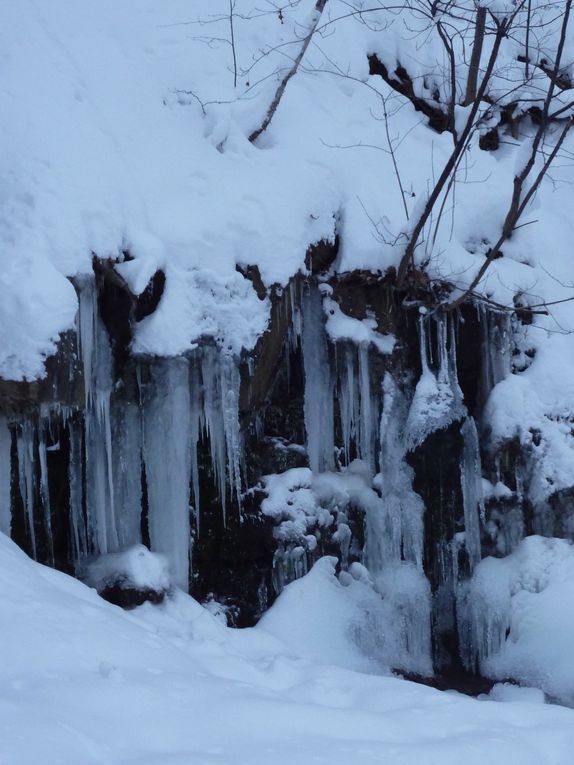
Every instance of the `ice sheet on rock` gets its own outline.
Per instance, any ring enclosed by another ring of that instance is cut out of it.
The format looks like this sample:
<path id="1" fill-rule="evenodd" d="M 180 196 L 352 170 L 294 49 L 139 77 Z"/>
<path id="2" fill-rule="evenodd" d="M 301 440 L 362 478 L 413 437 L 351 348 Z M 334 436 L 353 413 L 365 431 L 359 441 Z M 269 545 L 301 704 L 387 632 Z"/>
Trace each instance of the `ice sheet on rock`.
<path id="1" fill-rule="evenodd" d="M 430 342 L 429 335 L 429 320 L 421 316 L 419 322 L 420 355 L 422 371 L 414 393 L 405 428 L 405 443 L 409 451 L 417 449 L 431 433 L 445 428 L 466 414 L 463 397 L 458 383 L 453 342 L 453 337 L 448 343 L 447 318 L 439 316 L 437 320 L 437 347 L 436 373 L 429 365 Z"/>
<path id="2" fill-rule="evenodd" d="M 143 414 L 144 433 L 143 448 L 148 498 L 148 523 L 152 551 L 164 554 L 168 558 L 174 583 L 186 592 L 189 585 L 190 555 L 190 539 L 191 421 L 192 417 L 188 360 L 184 357 L 157 361 L 150 369 L 151 378 L 144 395 Z"/>

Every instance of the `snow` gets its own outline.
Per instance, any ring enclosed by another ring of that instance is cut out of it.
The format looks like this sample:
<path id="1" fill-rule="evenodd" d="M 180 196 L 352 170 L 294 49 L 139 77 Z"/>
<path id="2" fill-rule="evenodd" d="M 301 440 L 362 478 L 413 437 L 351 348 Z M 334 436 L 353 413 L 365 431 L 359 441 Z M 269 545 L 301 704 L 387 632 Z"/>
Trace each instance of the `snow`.
<path id="1" fill-rule="evenodd" d="M 511 678 L 524 685 L 540 688 L 551 697 L 570 705 L 574 704 L 574 662 L 570 645 L 574 627 L 574 547 L 572 541 L 532 536 L 524 539 L 513 553 L 502 559 L 486 558 L 477 567 L 470 583 L 469 595 L 463 608 L 465 620 L 471 619 L 466 635 L 463 628 L 462 638 L 470 641 L 470 654 L 474 653 L 483 673 L 500 680 Z"/>
<path id="2" fill-rule="evenodd" d="M 78 287 L 91 271 L 92 255 L 111 259 L 134 293 L 139 295 L 158 268 L 166 274 L 165 290 L 157 310 L 138 324 L 132 348 L 138 354 L 168 356 L 186 353 L 207 337 L 232 356 L 253 349 L 269 318 L 270 298 L 261 299 L 237 267 L 256 265 L 266 288 L 285 287 L 296 273 L 306 273 L 305 254 L 310 243 L 339 237 L 340 249 L 333 269 L 340 273 L 362 268 L 379 274 L 398 263 L 406 237 L 453 145 L 450 135 L 434 133 L 407 101 L 368 70 L 367 54 L 376 53 L 392 72 L 399 63 L 407 69 L 417 94 L 432 100 L 433 89 L 446 98 L 450 81 L 443 43 L 414 8 L 366 9 L 354 14 L 343 0 L 330 0 L 300 69 L 290 81 L 270 127 L 253 146 L 246 138 L 259 124 L 311 18 L 314 4 L 308 0 L 260 13 L 246 0 L 236 10 L 233 27 L 239 78 L 235 88 L 227 2 L 170 0 L 163 2 L 124 0 L 24 0 L 1 8 L 0 45 L 4 53 L 0 87 L 10 107 L 0 130 L 3 151 L 0 199 L 0 377 L 7 379 L 39 378 L 61 332 L 74 327 Z M 492 450 L 516 434 L 529 447 L 532 432 L 539 433 L 528 490 L 535 503 L 544 503 L 551 493 L 574 484 L 573 440 L 568 423 L 574 403 L 574 324 L 570 269 L 572 167 L 561 160 L 541 185 L 523 226 L 504 245 L 504 256 L 491 264 L 478 291 L 505 306 L 552 302 L 547 315 L 535 315 L 533 325 L 521 328 L 519 353 L 530 352 L 528 368 L 511 375 L 508 331 L 498 360 L 490 358 L 483 394 L 490 395 L 484 424 L 490 428 Z M 456 186 L 456 207 L 447 199 L 441 220 L 433 222 L 415 256 L 432 279 L 447 280 L 460 292 L 469 282 L 500 231 L 516 171 L 527 150 L 533 127 L 524 121 L 519 141 L 504 140 L 497 152 L 481 151 L 474 135 Z M 484 116 L 484 129 L 498 123 L 505 101 L 517 102 L 515 115 L 543 98 L 548 75 L 534 65 L 527 84 L 517 57 L 525 52 L 521 23 L 504 42 L 490 89 L 502 102 Z M 447 380 L 424 372 L 414 401 L 412 446 L 421 441 L 420 416 L 445 426 L 461 407 Z M 370 317 L 360 320 L 345 316 L 332 298 L 325 294 L 328 334 L 339 343 L 345 339 L 389 354 L 394 339 L 376 332 Z M 552 60 L 561 18 L 547 4 L 535 2 L 531 8 L 535 25 L 544 22 L 544 36 L 529 40 L 535 61 Z M 460 93 L 466 84 L 468 20 L 476 4 L 463 0 L 455 43 Z M 108 452 L 96 457 L 100 506 L 111 482 Z M 369 428 L 349 419 L 362 440 L 360 457 L 371 462 Z M 321 455 L 313 447 L 311 459 L 332 466 L 331 443 L 326 440 Z M 405 196 L 400 195 L 390 149 L 394 152 Z M 567 102 L 566 91 L 555 93 L 556 109 Z M 330 428 L 330 412 L 324 412 L 323 438 Z M 565 61 L 571 60 L 572 34 L 568 34 Z M 237 453 L 233 433 L 225 451 Z M 365 426 L 369 399 L 358 416 Z M 488 37 L 482 59 L 486 60 L 492 40 Z M 237 484 L 237 459 L 231 468 Z M 572 151 L 569 135 L 563 152 Z"/>
<path id="3" fill-rule="evenodd" d="M 349 340 L 358 345 L 367 345 L 372 343 L 381 354 L 391 354 L 395 344 L 395 338 L 391 335 L 384 335 L 376 331 L 377 321 L 372 318 L 359 320 L 344 314 L 337 302 L 326 296 L 323 300 L 323 306 L 327 316 L 326 327 L 327 332 L 332 340 Z"/>
<path id="4" fill-rule="evenodd" d="M 376 52 L 392 70 L 399 62 L 407 68 L 419 93 L 446 92 L 448 80 L 442 43 L 435 33 L 420 45 L 422 19 L 411 9 L 374 11 L 354 17 L 343 0 L 329 2 L 320 29 L 269 128 L 254 147 L 245 138 L 262 120 L 285 66 L 285 52 L 294 52 L 311 15 L 311 0 L 257 14 L 246 0 L 236 12 L 234 28 L 239 77 L 234 89 L 227 3 L 222 0 L 143 2 L 102 0 L 95 6 L 85 0 L 25 0 L 16 8 L 8 4 L 2 8 L 3 91 L 10 104 L 10 119 L 3 124 L 2 211 L 3 268 L 0 375 L 7 378 L 38 377 L 60 331 L 72 327 L 77 299 L 67 277 L 89 272 L 91 254 L 118 259 L 118 270 L 137 294 L 158 267 L 166 271 L 166 292 L 157 312 L 143 321 L 133 346 L 138 352 L 173 355 L 189 350 L 205 334 L 235 349 L 250 348 L 266 326 L 269 307 L 236 270 L 236 264 L 257 264 L 265 285 L 284 284 L 304 266 L 306 246 L 321 239 L 332 240 L 336 220 L 342 244 L 336 268 L 341 272 L 360 267 L 380 271 L 396 264 L 407 221 L 380 123 L 383 103 L 411 218 L 423 202 L 428 184 L 450 151 L 450 136 L 432 134 L 409 105 L 367 70 L 367 53 Z M 451 279 L 462 287 L 476 267 L 479 254 L 466 249 L 469 241 L 493 240 L 511 188 L 517 153 L 505 146 L 496 156 L 479 150 L 474 140 L 463 183 L 457 186 L 457 216 L 441 223 L 430 260 L 431 275 Z M 547 180 L 537 199 L 537 225 L 520 229 L 484 279 L 483 290 L 508 304 L 517 290 L 533 303 L 532 291 L 558 298 L 567 292 L 563 254 L 571 236 L 567 185 Z M 523 67 L 513 61 L 522 44 L 512 37 L 504 43 L 500 68 L 494 73 L 493 94 L 521 81 Z M 559 29 L 551 10 L 534 5 L 533 13 L 549 22 L 539 55 L 549 57 Z M 541 98 L 546 75 L 535 67 L 530 85 L 512 91 L 512 100 Z M 537 326 L 552 328 L 568 322 L 569 306 L 560 306 Z M 551 230 L 554 243 L 552 254 L 542 245 Z M 475 4 L 462 3 L 461 25 Z"/>
<path id="5" fill-rule="evenodd" d="M 171 579 L 185 590 L 189 578 L 191 501 L 198 505 L 197 443 L 201 428 L 208 432 L 222 507 L 229 487 L 240 500 L 239 359 L 266 330 L 271 300 L 260 298 L 240 267 L 256 265 L 266 288 L 280 290 L 305 268 L 305 251 L 313 242 L 341 240 L 333 271 L 367 270 L 379 274 L 398 264 L 406 238 L 452 148 L 452 136 L 432 132 L 415 109 L 368 69 L 367 54 L 376 52 L 391 71 L 405 65 L 418 95 L 448 94 L 448 65 L 442 43 L 410 5 L 350 15 L 347 0 L 329 0 L 321 25 L 269 128 L 253 146 L 246 138 L 259 124 L 311 18 L 314 0 L 303 0 L 259 14 L 248 0 L 236 2 L 233 51 L 225 0 L 22 0 L 0 7 L 0 90 L 7 107 L 0 128 L 0 377 L 9 381 L 40 379 L 62 331 L 78 329 L 86 395 L 85 443 L 77 423 L 70 419 L 70 508 L 74 559 L 138 543 L 141 486 L 135 465 L 145 455 L 151 546 L 171 557 Z M 422 505 L 404 456 L 435 430 L 463 420 L 464 539 L 476 572 L 459 590 L 458 615 L 467 663 L 500 680 L 513 678 L 573 705 L 572 545 L 564 541 L 529 537 L 506 559 L 479 561 L 477 515 L 482 507 L 477 431 L 462 402 L 454 364 L 453 324 L 437 318 L 438 358 L 430 358 L 432 314 L 420 313 L 422 371 L 411 402 L 387 380 L 381 392 L 369 384 L 373 353 L 391 354 L 395 338 L 378 333 L 373 319 L 347 317 L 324 288 L 304 295 L 302 339 L 306 381 L 305 420 L 310 468 L 265 479 L 264 512 L 274 518 L 285 571 L 276 605 L 253 631 L 231 632 L 179 590 L 161 608 L 144 607 L 129 616 L 102 602 L 83 585 L 33 564 L 0 536 L 0 762 L 18 765 L 47 761 L 69 763 L 298 762 L 307 761 L 479 762 L 570 763 L 573 713 L 530 703 L 540 695 L 497 685 L 490 696 L 509 703 L 477 702 L 357 671 L 400 668 L 429 674 L 429 587 L 422 574 Z M 561 159 L 544 180 L 525 218 L 477 288 L 483 296 L 504 306 L 552 304 L 528 326 L 488 318 L 481 390 L 486 405 L 482 423 L 491 455 L 517 437 L 526 457 L 524 489 L 534 508 L 534 530 L 547 532 L 543 515 L 553 493 L 574 486 L 574 316 L 571 299 L 572 167 Z M 524 120 L 518 140 L 506 140 L 497 152 L 480 151 L 477 134 L 500 120 L 499 107 L 490 111 L 465 152 L 465 164 L 441 218 L 428 225 L 414 259 L 435 280 L 452 282 L 456 296 L 468 285 L 500 231 L 516 171 L 524 162 L 534 126 Z M 111 354 L 90 277 L 93 257 L 110 258 L 134 294 L 141 294 L 159 268 L 167 279 L 158 309 L 136 326 L 132 352 L 157 359 L 140 413 L 113 414 Z M 51 517 L 44 422 L 25 420 L 15 428 L 20 488 L 31 549 L 35 551 L 35 497 L 48 527 Z M 547 76 L 538 66 L 524 85 L 521 33 L 506 38 L 489 95 L 517 101 L 515 115 L 543 98 Z M 348 565 L 351 502 L 366 514 L 366 558 L 335 576 L 332 559 L 318 559 L 317 535 L 328 530 Z M 532 12 L 545 23 L 533 55 L 553 61 L 560 17 L 551 4 L 533 2 Z M 8 531 L 11 435 L 0 417 L 0 531 Z M 353 447 L 364 462 L 332 474 L 335 465 L 333 396 L 337 389 L 347 464 Z M 462 0 L 457 25 L 465 30 L 474 1 Z M 483 493 L 504 500 L 511 491 L 498 481 Z M 456 59 L 465 61 L 466 33 L 454 36 Z M 346 361 L 334 374 L 331 356 L 342 350 Z M 381 396 L 385 399 L 379 446 L 376 442 Z M 233 85 L 232 52 L 238 56 L 238 84 Z M 509 2 L 498 0 L 489 6 L 502 14 Z M 403 430 L 391 417 L 396 410 L 407 423 Z M 568 91 L 555 97 L 556 108 L 566 103 Z M 564 143 L 564 157 L 572 152 L 572 134 Z M 461 63 L 460 90 L 468 73 Z"/>
<path id="6" fill-rule="evenodd" d="M 117 585 L 122 588 L 150 589 L 159 592 L 165 592 L 170 587 L 170 581 L 167 560 L 159 554 L 150 552 L 144 545 L 135 545 L 123 552 L 105 555 L 95 559 L 88 564 L 83 579 L 88 585 L 100 592 L 109 586 Z"/>
<path id="7" fill-rule="evenodd" d="M 360 673 L 330 663 L 340 651 L 352 650 L 339 631 L 354 608 L 346 587 L 333 585 L 331 596 L 338 605 L 332 623 L 316 620 L 314 632 L 301 610 L 302 602 L 277 602 L 281 636 L 273 635 L 262 625 L 250 630 L 225 629 L 208 611 L 179 591 L 160 606 L 146 605 L 127 613 L 103 601 L 82 583 L 32 562 L 12 543 L 0 535 L 0 617 L 2 623 L 0 685 L 1 730 L 0 760 L 10 765 L 31 765 L 40 761 L 53 765 L 127 765 L 135 762 L 148 765 L 218 762 L 224 765 L 305 764 L 323 760 L 338 765 L 352 761 L 360 765 L 377 761 L 454 765 L 462 759 L 470 764 L 520 762 L 526 765 L 568 765 L 574 741 L 574 711 L 533 702 L 525 697 L 503 703 L 475 700 L 452 693 L 443 693 L 393 677 Z M 316 653 L 312 659 L 300 654 L 301 639 L 290 642 L 299 619 Z M 316 584 L 310 583 L 309 603 Z"/>

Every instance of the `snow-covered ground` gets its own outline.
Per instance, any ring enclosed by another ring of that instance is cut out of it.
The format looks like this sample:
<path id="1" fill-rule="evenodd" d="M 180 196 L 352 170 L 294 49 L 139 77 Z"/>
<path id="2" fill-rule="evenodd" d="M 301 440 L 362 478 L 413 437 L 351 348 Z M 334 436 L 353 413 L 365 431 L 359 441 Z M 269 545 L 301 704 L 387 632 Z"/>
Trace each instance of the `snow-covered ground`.
<path id="1" fill-rule="evenodd" d="M 440 692 L 393 677 L 363 673 L 349 667 L 364 665 L 365 658 L 349 638 L 351 612 L 342 586 L 322 567 L 286 590 L 260 626 L 246 630 L 230 630 L 192 599 L 178 591 L 164 606 L 145 606 L 127 613 L 101 600 L 92 589 L 65 575 L 32 562 L 11 542 L 0 534 L 0 764 L 7 765 L 129 765 L 287 765 L 392 763 L 398 765 L 500 764 L 570 765 L 574 743 L 574 710 L 543 704 L 540 692 L 497 686 L 491 700 L 476 700 L 451 692 Z M 330 589 L 330 617 L 305 614 L 309 592 Z"/>

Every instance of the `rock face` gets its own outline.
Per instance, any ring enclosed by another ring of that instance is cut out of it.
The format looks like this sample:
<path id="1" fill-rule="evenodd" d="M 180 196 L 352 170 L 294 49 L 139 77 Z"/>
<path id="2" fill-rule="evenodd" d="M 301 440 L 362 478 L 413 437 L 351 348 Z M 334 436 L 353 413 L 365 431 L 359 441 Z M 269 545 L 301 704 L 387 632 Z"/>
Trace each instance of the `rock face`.
<path id="1" fill-rule="evenodd" d="M 135 358 L 129 350 L 135 324 L 155 309 L 161 299 L 164 277 L 157 273 L 137 300 L 105 264 L 98 263 L 94 278 L 77 285 L 80 301 L 78 332 L 62 338 L 59 354 L 49 361 L 47 380 L 31 384 L 0 383 L 0 527 L 37 560 L 80 576 L 93 555 L 117 562 L 116 575 L 98 578 L 101 595 L 127 608 L 148 599 L 159 603 L 169 586 L 138 582 L 124 570 L 120 551 L 142 543 L 168 560 L 172 582 L 202 600 L 216 600 L 233 610 L 235 627 L 253 625 L 287 582 L 304 574 L 320 555 L 336 555 L 343 570 L 366 563 L 374 586 L 403 619 L 404 651 L 424 658 L 399 668 L 425 675 L 433 668 L 444 674 L 462 672 L 456 595 L 484 554 L 507 555 L 529 531 L 567 536 L 573 529 L 572 491 L 558 493 L 540 508 L 528 496 L 525 448 L 513 440 L 490 450 L 483 410 L 493 386 L 511 372 L 517 319 L 465 305 L 455 317 L 429 308 L 427 288 L 413 288 L 408 295 L 395 290 L 391 277 L 359 272 L 333 277 L 327 273 L 338 246 L 323 243 L 308 253 L 311 273 L 272 295 L 270 325 L 249 358 L 237 358 L 209 343 L 182 359 Z M 248 273 L 257 288 L 259 275 Z"/>

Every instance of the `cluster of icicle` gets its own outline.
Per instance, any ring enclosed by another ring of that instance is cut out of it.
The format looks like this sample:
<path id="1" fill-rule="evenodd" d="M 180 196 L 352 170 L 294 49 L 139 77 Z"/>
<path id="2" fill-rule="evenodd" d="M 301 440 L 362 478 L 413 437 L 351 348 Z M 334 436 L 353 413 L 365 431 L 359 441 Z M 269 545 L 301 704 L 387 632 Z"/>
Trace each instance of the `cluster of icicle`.
<path id="1" fill-rule="evenodd" d="M 45 523 L 49 528 L 51 512 L 46 463 L 46 436 L 52 416 L 60 417 L 70 439 L 69 492 L 72 555 L 78 567 L 87 557 L 122 550 L 141 541 L 142 494 L 142 464 L 145 471 L 150 542 L 152 550 L 168 555 L 173 581 L 184 589 L 188 589 L 191 548 L 190 512 L 194 509 L 198 519 L 199 502 L 198 443 L 202 433 L 207 436 L 224 514 L 227 486 L 238 500 L 240 492 L 239 370 L 237 360 L 212 347 L 202 348 L 195 357 L 166 358 L 147 362 L 139 381 L 139 402 L 116 395 L 112 373 L 112 356 L 108 335 L 99 317 L 94 280 L 86 279 L 79 288 L 78 338 L 85 385 L 85 408 L 82 416 L 68 408 L 57 407 L 33 419 L 23 419 L 16 431 L 20 492 L 25 509 L 32 554 L 36 555 L 34 504 L 39 490 Z M 10 453 L 11 435 L 5 423 L 0 423 L 0 529 L 10 530 Z M 46 529 L 46 539 L 51 540 L 50 528 Z M 34 464 L 39 458 L 40 470 Z M 36 486 L 38 473 L 41 486 Z"/>
<path id="2" fill-rule="evenodd" d="M 351 452 L 370 467 L 379 497 L 365 504 L 365 546 L 362 558 L 382 595 L 401 602 L 405 644 L 409 652 L 430 657 L 431 593 L 423 569 L 424 502 L 413 489 L 413 472 L 405 457 L 419 447 L 430 434 L 459 421 L 462 440 L 460 475 L 464 529 L 438 551 L 442 562 L 434 611 L 450 623 L 441 626 L 453 629 L 457 602 L 459 632 L 464 658 L 484 653 L 476 644 L 480 635 L 491 634 L 492 629 L 486 609 L 469 612 L 464 577 L 475 570 L 481 558 L 481 524 L 484 520 L 484 510 L 479 440 L 476 422 L 467 411 L 457 379 L 455 321 L 444 315 L 420 316 L 419 327 L 421 374 L 414 388 L 397 382 L 389 371 L 378 384 L 372 380 L 372 354 L 378 351 L 367 344 L 345 344 L 334 354 L 324 331 L 320 290 L 312 290 L 303 296 L 299 324 L 305 376 L 305 420 L 309 464 L 314 473 L 328 472 L 350 462 Z M 510 372 L 509 342 L 498 324 L 481 309 L 480 323 L 485 333 L 479 395 L 483 402 L 494 385 Z M 334 441 L 335 403 L 338 407 L 343 447 L 337 451 Z M 459 550 L 464 545 L 469 570 L 462 576 L 458 568 Z M 297 548 L 299 556 L 296 568 L 306 571 L 301 548 Z M 430 327 L 434 321 L 436 342 L 432 343 Z M 449 603 L 442 616 L 440 599 Z"/>
<path id="3" fill-rule="evenodd" d="M 384 597 L 399 604 L 404 624 L 404 642 L 410 652 L 430 657 L 431 592 L 423 572 L 424 502 L 413 489 L 413 472 L 406 455 L 421 445 L 430 433 L 460 420 L 463 445 L 460 469 L 465 530 L 444 549 L 443 586 L 455 600 L 459 588 L 458 547 L 464 543 L 471 573 L 480 560 L 480 515 L 483 504 L 478 432 L 474 420 L 466 411 L 457 378 L 454 325 L 444 317 L 421 316 L 419 328 L 422 373 L 415 387 L 396 380 L 388 370 L 379 382 L 373 382 L 372 355 L 381 352 L 368 344 L 334 343 L 327 338 L 321 292 L 313 286 L 292 302 L 291 342 L 301 345 L 305 378 L 304 413 L 308 459 L 312 475 L 335 473 L 358 457 L 373 477 L 371 499 L 365 503 L 365 546 L 362 559 Z M 191 554 L 191 512 L 199 519 L 198 442 L 206 435 L 224 514 L 227 491 L 240 503 L 242 450 L 238 411 L 240 379 L 238 361 L 214 346 L 206 346 L 190 356 L 146 361 L 138 381 L 139 401 L 122 397 L 113 384 L 111 345 L 98 313 L 94 281 L 87 278 L 80 288 L 78 338 L 85 385 L 84 415 L 60 407 L 58 414 L 68 431 L 70 444 L 69 495 L 73 556 L 78 564 L 88 556 L 121 550 L 141 541 L 142 491 L 142 465 L 145 472 L 149 535 L 152 550 L 168 555 L 174 583 L 186 590 L 188 586 Z M 51 411 L 21 422 L 16 429 L 19 487 L 26 516 L 32 552 L 36 551 L 34 514 L 39 496 L 49 541 L 51 512 L 46 456 Z M 0 530 L 10 531 L 10 467 L 11 435 L 5 423 L 0 422 Z M 490 629 L 468 613 L 467 599 L 459 597 L 459 619 L 466 656 L 477 656 L 476 636 Z M 290 557 L 280 585 L 307 572 L 305 549 L 285 550 Z M 485 392 L 507 373 L 497 358 L 484 358 Z M 342 561 L 347 561 L 349 534 L 340 534 Z M 431 349 L 429 322 L 436 321 L 436 352 Z M 336 413 L 339 418 L 342 440 L 339 450 L 335 445 Z"/>

